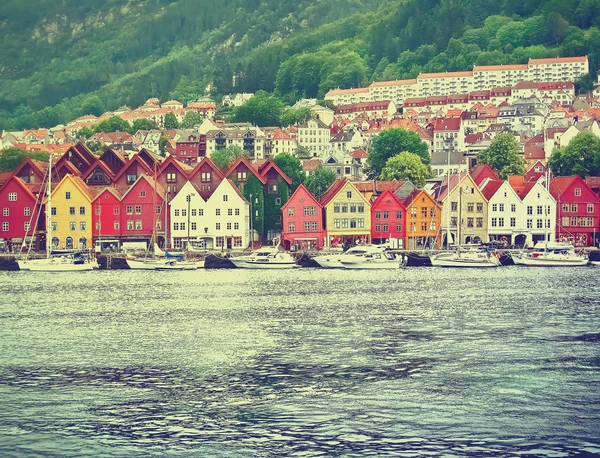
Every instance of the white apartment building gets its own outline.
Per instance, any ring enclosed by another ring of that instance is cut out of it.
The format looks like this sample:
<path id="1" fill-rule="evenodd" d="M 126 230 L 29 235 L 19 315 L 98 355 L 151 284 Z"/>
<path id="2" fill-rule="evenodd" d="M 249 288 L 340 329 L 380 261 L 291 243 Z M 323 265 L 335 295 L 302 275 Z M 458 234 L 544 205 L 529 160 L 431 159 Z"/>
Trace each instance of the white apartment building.
<path id="1" fill-rule="evenodd" d="M 473 71 L 466 71 L 464 72 L 428 73 L 422 73 L 417 78 L 417 89 L 419 97 L 437 96 L 455 94 L 461 94 L 468 93 L 474 90 L 473 75 Z"/>
<path id="2" fill-rule="evenodd" d="M 371 100 L 392 100 L 397 106 L 401 106 L 406 98 L 416 97 L 417 91 L 417 79 L 410 79 L 408 80 L 402 80 L 378 82 L 374 82 L 368 87 Z"/>
<path id="3" fill-rule="evenodd" d="M 229 146 L 237 146 L 248 152 L 251 159 L 263 159 L 265 155 L 265 134 L 260 128 L 252 126 L 245 126 L 227 125 L 220 129 L 210 130 L 206 133 L 206 153 L 207 157 L 212 157 L 215 151 L 219 149 L 223 149 Z"/>
<path id="4" fill-rule="evenodd" d="M 333 89 L 327 92 L 324 96 L 325 100 L 331 100 L 336 106 L 371 101 L 373 100 L 368 88 L 356 88 L 352 89 Z"/>
<path id="5" fill-rule="evenodd" d="M 498 87 L 511 87 L 518 82 L 525 80 L 529 77 L 528 68 L 528 64 L 516 64 L 513 65 L 474 66 L 473 73 L 474 86 L 475 90 L 485 90 Z"/>
<path id="6" fill-rule="evenodd" d="M 329 144 L 331 136 L 329 127 L 319 119 L 311 118 L 306 122 L 298 126 L 297 137 L 298 146 L 309 149 L 313 154 L 314 157 L 320 156 L 329 150 Z"/>
<path id="7" fill-rule="evenodd" d="M 228 249 L 241 250 L 247 247 L 250 241 L 249 229 L 250 205 L 240 192 L 230 180 L 225 179 L 217 187 L 209 199 L 205 201 L 196 187 L 188 180 L 170 203 L 170 229 L 171 245 L 175 249 L 187 248 L 188 239 L 190 243 L 206 249 Z"/>
<path id="8" fill-rule="evenodd" d="M 568 81 L 574 82 L 589 72 L 589 64 L 587 56 L 578 56 L 576 57 L 571 57 L 536 59 L 529 59 L 528 65 L 529 79 L 535 82 L 545 82 Z"/>

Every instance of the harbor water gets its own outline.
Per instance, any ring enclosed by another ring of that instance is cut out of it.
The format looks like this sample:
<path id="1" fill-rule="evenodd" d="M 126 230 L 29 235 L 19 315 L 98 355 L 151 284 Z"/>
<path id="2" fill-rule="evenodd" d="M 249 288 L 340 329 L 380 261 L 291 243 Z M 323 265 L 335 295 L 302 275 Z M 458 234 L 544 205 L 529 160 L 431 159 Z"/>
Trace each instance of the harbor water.
<path id="1" fill-rule="evenodd" d="M 176 272 L 140 271 L 102 271 L 67 273 L 0 272 L 0 457 L 119 457 L 424 456 L 592 456 L 600 451 L 600 268 L 502 268 L 485 270 L 418 268 L 378 271 L 303 269 L 269 271 L 236 269 Z"/>

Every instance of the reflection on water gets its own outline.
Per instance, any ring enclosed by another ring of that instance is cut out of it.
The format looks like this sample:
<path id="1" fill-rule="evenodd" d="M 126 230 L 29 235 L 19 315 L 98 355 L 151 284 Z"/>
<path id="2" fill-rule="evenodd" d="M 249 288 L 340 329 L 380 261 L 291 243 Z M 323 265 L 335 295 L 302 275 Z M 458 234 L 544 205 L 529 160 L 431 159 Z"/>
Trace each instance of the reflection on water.
<path id="1" fill-rule="evenodd" d="M 541 456 L 556 457 L 599 453 L 600 311 L 600 269 L 532 269 L 504 268 L 488 272 L 412 268 L 386 272 L 343 272 L 307 269 L 277 272 L 244 271 L 150 272 L 121 271 L 60 274 L 2 273 L 0 319 L 0 456 Z"/>

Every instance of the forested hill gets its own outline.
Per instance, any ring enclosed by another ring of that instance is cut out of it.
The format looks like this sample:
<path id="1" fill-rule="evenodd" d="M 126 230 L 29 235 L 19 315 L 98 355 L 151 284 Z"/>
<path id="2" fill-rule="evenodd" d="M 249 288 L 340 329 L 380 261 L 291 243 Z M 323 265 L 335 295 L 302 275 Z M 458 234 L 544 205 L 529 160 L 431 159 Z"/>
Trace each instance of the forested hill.
<path id="1" fill-rule="evenodd" d="M 0 130 L 52 126 L 84 114 L 98 114 L 122 105 L 138 106 L 150 97 L 186 101 L 201 97 L 209 83 L 217 95 L 232 92 L 264 90 L 277 93 L 288 103 L 302 96 L 320 97 L 331 87 L 354 87 L 376 80 L 416 77 L 421 72 L 468 70 L 475 64 L 524 63 L 530 58 L 589 54 L 592 73 L 598 68 L 600 45 L 600 0 L 226 0 L 5 0 L 0 3 Z"/>

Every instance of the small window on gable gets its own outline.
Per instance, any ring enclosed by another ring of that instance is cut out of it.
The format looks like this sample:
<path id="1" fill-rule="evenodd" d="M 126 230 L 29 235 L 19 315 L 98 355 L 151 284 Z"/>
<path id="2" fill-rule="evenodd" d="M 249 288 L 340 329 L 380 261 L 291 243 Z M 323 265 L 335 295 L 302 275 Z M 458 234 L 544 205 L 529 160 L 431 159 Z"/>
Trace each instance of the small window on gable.
<path id="1" fill-rule="evenodd" d="M 575 196 L 581 196 L 581 188 L 575 188 L 575 191 L 574 189 Z"/>

